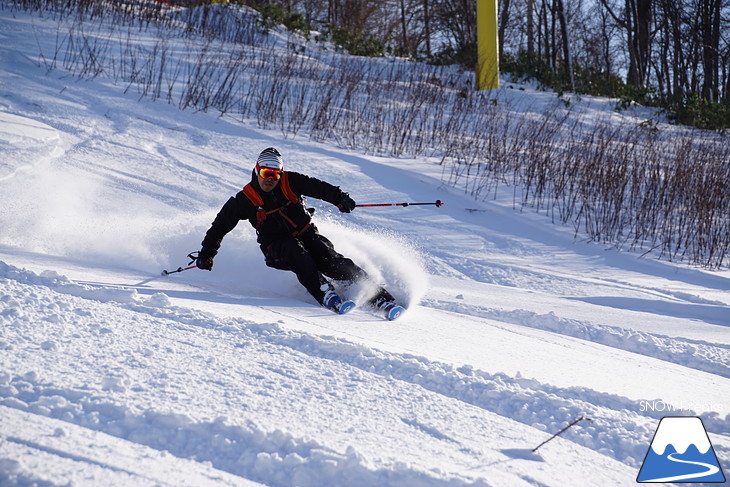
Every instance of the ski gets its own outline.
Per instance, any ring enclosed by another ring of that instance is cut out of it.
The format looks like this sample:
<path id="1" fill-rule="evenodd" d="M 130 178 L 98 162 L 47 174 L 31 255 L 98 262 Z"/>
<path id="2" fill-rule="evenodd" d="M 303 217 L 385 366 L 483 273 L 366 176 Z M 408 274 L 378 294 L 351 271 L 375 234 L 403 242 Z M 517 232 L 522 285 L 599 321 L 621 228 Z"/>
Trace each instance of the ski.
<path id="1" fill-rule="evenodd" d="M 390 303 L 387 305 L 379 308 L 377 307 L 372 307 L 372 311 L 378 316 L 385 318 L 389 321 L 393 321 L 399 318 L 406 310 L 405 308 L 395 303 Z M 340 315 L 348 313 L 354 309 L 357 306 L 355 301 L 351 300 L 345 300 L 335 308 L 327 308 Z"/>
<path id="2" fill-rule="evenodd" d="M 393 301 L 386 301 L 377 306 L 371 302 L 369 303 L 373 313 L 386 319 L 389 321 L 393 321 L 399 318 L 406 310 L 404 307 L 399 305 Z M 324 301 L 329 304 L 323 304 L 324 307 L 335 313 L 342 315 L 348 313 L 354 309 L 357 305 L 355 301 L 350 299 L 343 300 L 332 291 Z"/>

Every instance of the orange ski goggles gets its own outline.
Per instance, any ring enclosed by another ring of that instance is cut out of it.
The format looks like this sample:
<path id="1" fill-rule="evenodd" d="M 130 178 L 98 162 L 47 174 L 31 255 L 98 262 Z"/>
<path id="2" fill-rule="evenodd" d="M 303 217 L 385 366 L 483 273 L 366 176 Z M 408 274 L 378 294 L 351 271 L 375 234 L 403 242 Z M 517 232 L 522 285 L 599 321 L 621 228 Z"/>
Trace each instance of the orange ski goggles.
<path id="1" fill-rule="evenodd" d="M 262 179 L 275 181 L 280 179 L 283 172 L 282 170 L 272 168 L 264 167 L 259 167 L 257 173 Z"/>

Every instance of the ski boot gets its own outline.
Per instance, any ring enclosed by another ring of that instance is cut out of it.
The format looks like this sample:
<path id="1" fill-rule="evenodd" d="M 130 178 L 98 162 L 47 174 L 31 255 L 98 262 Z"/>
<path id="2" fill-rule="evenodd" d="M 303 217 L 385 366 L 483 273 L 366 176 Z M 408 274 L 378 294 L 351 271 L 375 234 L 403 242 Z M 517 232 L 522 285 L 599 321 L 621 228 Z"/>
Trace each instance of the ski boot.
<path id="1" fill-rule="evenodd" d="M 343 301 L 337 293 L 333 290 L 328 290 L 325 294 L 322 304 L 324 307 L 329 309 L 339 314 L 344 314 L 352 310 L 356 306 L 355 302 L 351 300 L 347 300 Z"/>
<path id="2" fill-rule="evenodd" d="M 392 321 L 398 318 L 406 309 L 395 302 L 395 299 L 388 291 L 381 287 L 379 292 L 368 301 L 370 305 L 377 310 L 381 311 L 388 320 Z"/>
<path id="3" fill-rule="evenodd" d="M 396 320 L 404 311 L 405 313 L 405 308 L 392 301 L 385 301 L 377 307 L 384 313 L 386 318 L 390 321 Z"/>

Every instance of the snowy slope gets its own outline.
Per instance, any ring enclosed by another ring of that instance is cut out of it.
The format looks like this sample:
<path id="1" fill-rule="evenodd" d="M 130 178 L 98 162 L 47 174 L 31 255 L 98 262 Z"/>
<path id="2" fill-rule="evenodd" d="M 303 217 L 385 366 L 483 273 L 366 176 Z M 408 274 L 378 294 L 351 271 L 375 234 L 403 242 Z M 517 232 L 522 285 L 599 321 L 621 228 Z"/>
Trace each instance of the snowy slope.
<path id="1" fill-rule="evenodd" d="M 441 168 L 432 161 L 367 156 L 309 140 L 305 134 L 290 140 L 227 116 L 191 112 L 136 97 L 101 79 L 82 81 L 38 67 L 36 32 L 55 35 L 55 23 L 16 12 L 0 11 L 0 446 L 1 485 L 241 485 L 301 486 L 582 485 L 632 485 L 660 417 L 670 414 L 701 414 L 724 470 L 730 461 L 730 275 L 654 260 L 575 240 L 571 230 L 553 226 L 541 215 L 513 211 L 511 194 L 480 204 L 441 183 Z M 212 272 L 190 271 L 161 278 L 160 270 L 185 265 L 220 206 L 248 180 L 256 153 L 272 144 L 280 149 L 288 167 L 343 186 L 358 202 L 446 201 L 445 207 L 361 208 L 347 216 L 315 200 L 317 224 L 342 252 L 379 277 L 410 310 L 398 322 L 388 323 L 361 309 L 340 317 L 318 307 L 290 274 L 265 268 L 251 228 L 244 222 L 227 237 Z M 591 417 L 533 454 L 529 451 L 580 415 Z M 524 91 L 520 102 L 539 104 L 544 94 Z"/>

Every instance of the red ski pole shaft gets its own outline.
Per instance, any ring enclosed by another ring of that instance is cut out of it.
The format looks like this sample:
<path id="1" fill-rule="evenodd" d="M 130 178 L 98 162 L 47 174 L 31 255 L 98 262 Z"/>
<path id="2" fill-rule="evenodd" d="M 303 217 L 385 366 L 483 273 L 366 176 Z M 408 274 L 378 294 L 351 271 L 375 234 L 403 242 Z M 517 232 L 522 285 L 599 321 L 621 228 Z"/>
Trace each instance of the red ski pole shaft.
<path id="1" fill-rule="evenodd" d="M 411 203 L 407 202 L 403 203 L 389 203 L 367 204 L 360 204 L 354 205 L 357 207 L 379 207 L 400 206 L 405 207 L 409 206 L 428 205 L 434 205 L 438 208 L 444 204 L 441 200 L 438 200 L 434 202 L 425 202 Z"/>
<path id="2" fill-rule="evenodd" d="M 180 267 L 177 269 L 173 271 L 164 270 L 162 271 L 162 275 L 169 275 L 169 274 L 181 272 L 192 269 L 197 267 L 197 265 L 190 265 L 192 266 L 184 267 Z"/>

